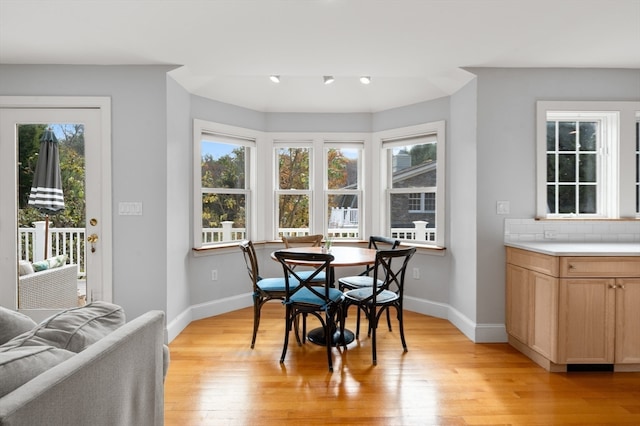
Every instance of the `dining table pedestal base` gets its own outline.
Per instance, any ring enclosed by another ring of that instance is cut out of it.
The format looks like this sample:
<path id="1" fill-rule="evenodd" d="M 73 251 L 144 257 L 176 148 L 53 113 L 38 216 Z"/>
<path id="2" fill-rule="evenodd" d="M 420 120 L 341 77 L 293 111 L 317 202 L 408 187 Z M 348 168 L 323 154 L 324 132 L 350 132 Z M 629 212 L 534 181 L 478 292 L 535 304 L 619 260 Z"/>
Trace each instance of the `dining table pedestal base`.
<path id="1" fill-rule="evenodd" d="M 355 340 L 355 336 L 353 332 L 349 330 L 345 329 L 344 332 L 344 338 L 345 342 L 342 341 L 340 331 L 334 332 L 331 341 L 331 345 L 335 347 L 350 344 Z M 309 332 L 307 337 L 309 341 L 315 344 L 324 346 L 326 341 L 324 333 L 324 329 L 321 327 L 319 327 L 314 329 Z"/>

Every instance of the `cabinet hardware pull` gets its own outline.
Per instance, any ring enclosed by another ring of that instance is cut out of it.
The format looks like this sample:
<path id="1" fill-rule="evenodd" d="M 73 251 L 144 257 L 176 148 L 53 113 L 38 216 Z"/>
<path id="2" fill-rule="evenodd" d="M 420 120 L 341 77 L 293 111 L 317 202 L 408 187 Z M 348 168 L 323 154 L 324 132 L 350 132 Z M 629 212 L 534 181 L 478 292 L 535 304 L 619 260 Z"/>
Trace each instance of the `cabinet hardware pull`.
<path id="1" fill-rule="evenodd" d="M 574 265 L 573 264 L 569 264 L 569 269 L 571 270 L 576 269 Z"/>
<path id="2" fill-rule="evenodd" d="M 609 284 L 609 288 L 611 289 L 615 289 L 618 287 L 614 284 Z"/>
<path id="3" fill-rule="evenodd" d="M 624 284 L 620 284 L 616 286 L 618 287 L 616 288 L 624 289 L 625 289 L 625 288 Z"/>

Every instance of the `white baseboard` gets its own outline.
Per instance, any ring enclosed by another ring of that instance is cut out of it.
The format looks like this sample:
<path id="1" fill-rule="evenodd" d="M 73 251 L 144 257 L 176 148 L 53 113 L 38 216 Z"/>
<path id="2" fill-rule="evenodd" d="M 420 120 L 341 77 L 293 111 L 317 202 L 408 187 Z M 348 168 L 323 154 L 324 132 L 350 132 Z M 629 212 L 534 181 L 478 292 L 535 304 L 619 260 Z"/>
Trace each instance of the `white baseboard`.
<path id="1" fill-rule="evenodd" d="M 447 304 L 405 296 L 404 306 L 407 310 L 431 316 L 448 320 L 466 336 L 472 341 L 476 343 L 488 343 L 507 342 L 508 338 L 504 324 L 478 324 L 471 320 L 456 309 Z"/>
<path id="2" fill-rule="evenodd" d="M 405 296 L 404 307 L 409 311 L 448 320 L 468 338 L 475 343 L 490 343 L 507 342 L 508 338 L 504 324 L 478 324 L 468 318 L 459 311 L 447 304 Z M 180 314 L 168 324 L 167 329 L 169 342 L 179 335 L 188 325 L 192 321 L 222 314 L 251 306 L 253 302 L 250 293 L 191 306 Z"/>
<path id="3" fill-rule="evenodd" d="M 167 325 L 168 342 L 170 342 L 176 337 L 193 321 L 234 311 L 240 309 L 252 306 L 252 297 L 250 293 L 241 295 L 217 300 L 191 306 L 180 314 Z"/>

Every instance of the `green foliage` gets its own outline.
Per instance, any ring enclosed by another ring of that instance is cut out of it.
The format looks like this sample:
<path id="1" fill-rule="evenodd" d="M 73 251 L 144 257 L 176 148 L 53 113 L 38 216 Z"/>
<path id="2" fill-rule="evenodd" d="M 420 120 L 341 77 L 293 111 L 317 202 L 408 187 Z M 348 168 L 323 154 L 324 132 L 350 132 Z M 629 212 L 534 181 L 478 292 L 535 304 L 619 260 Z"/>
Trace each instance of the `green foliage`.
<path id="1" fill-rule="evenodd" d="M 63 134 L 64 138 L 59 138 L 59 155 L 65 205 L 65 209 L 49 216 L 51 227 L 85 227 L 85 170 L 84 147 L 84 125 L 51 125 Z M 18 222 L 20 227 L 31 227 L 33 222 L 44 220 L 45 216 L 41 211 L 27 205 L 40 146 L 40 138 L 45 129 L 50 126 L 43 124 L 20 125 L 18 134 L 19 140 L 18 144 L 19 166 L 18 199 L 19 203 Z"/>
<path id="2" fill-rule="evenodd" d="M 340 149 L 329 149 L 327 153 L 328 167 L 328 189 L 338 189 L 343 188 L 348 185 L 348 171 L 350 160 L 346 157 L 345 157 Z"/>
<path id="3" fill-rule="evenodd" d="M 278 150 L 279 178 L 279 189 L 289 189 L 308 190 L 310 181 L 309 166 L 309 158 L 310 150 L 307 148 L 282 148 Z M 309 196 L 305 194 L 288 194 L 279 196 L 279 228 L 304 228 L 309 227 Z"/>
<path id="4" fill-rule="evenodd" d="M 210 154 L 204 154 L 201 161 L 202 189 L 211 189 L 202 194 L 202 227 L 207 228 L 221 228 L 223 221 L 233 221 L 235 228 L 246 226 L 245 220 L 246 214 L 246 197 L 242 194 L 230 194 L 220 193 L 220 189 L 245 189 L 245 147 L 236 147 L 231 153 L 216 159 Z"/>
<path id="5" fill-rule="evenodd" d="M 435 143 L 426 143 L 412 146 L 411 150 L 409 152 L 411 159 L 411 165 L 413 166 L 436 160 L 437 147 Z"/>
<path id="6" fill-rule="evenodd" d="M 43 124 L 35 125 L 18 125 L 18 136 L 19 140 L 18 147 L 18 204 L 20 209 L 25 208 L 28 204 L 28 200 L 37 161 L 40 144 L 39 139 L 47 126 Z"/>

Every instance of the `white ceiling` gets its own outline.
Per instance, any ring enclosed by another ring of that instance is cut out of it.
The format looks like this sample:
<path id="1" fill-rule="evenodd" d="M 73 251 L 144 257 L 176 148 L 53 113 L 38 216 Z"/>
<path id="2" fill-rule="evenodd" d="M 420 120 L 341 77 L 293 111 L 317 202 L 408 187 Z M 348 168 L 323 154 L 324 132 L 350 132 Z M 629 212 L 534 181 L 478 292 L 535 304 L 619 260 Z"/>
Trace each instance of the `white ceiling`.
<path id="1" fill-rule="evenodd" d="M 84 0 L 0 0 L 0 64 L 179 64 L 170 74 L 192 94 L 265 112 L 375 112 L 453 94 L 473 77 L 462 67 L 559 67 L 640 68 L 640 0 Z M 372 83 L 366 87 L 358 82 L 359 75 L 371 75 Z M 334 75 L 337 81 L 325 87 L 322 82 L 322 75 Z M 270 73 L 283 76 L 280 85 L 268 81 Z"/>

